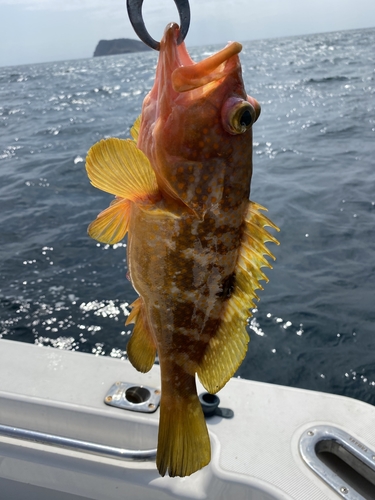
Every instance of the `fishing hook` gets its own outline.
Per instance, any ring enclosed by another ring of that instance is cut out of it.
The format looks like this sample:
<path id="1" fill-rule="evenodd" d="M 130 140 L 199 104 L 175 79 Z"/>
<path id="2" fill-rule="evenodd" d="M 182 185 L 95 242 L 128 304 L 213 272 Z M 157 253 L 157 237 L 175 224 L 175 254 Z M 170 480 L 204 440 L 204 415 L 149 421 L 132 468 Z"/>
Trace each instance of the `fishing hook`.
<path id="1" fill-rule="evenodd" d="M 146 29 L 142 15 L 142 5 L 144 0 L 127 0 L 127 9 L 130 21 L 138 37 L 148 46 L 156 50 L 160 50 L 160 42 L 158 42 L 152 38 Z M 190 23 L 190 8 L 188 0 L 174 0 L 180 17 L 180 32 L 177 40 L 177 44 L 180 45 L 186 37 Z"/>

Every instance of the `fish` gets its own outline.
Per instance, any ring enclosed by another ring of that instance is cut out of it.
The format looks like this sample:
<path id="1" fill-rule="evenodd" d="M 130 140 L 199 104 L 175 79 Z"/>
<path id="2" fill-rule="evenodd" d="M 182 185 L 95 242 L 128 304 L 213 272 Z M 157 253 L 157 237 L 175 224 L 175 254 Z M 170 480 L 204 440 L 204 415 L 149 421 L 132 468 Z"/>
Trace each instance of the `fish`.
<path id="1" fill-rule="evenodd" d="M 100 213 L 88 228 L 89 235 L 100 242 L 114 245 L 127 235 L 127 260 L 130 280 L 139 297 L 133 302 L 126 324 L 134 324 L 132 335 L 127 345 L 127 356 L 137 370 L 147 373 L 153 365 L 158 354 L 161 377 L 161 400 L 156 464 L 161 476 L 188 476 L 207 465 L 211 458 L 210 438 L 196 388 L 197 376 L 206 390 L 213 394 L 220 390 L 235 373 L 246 355 L 249 339 L 246 325 L 263 280 L 269 280 L 260 268 L 271 267 L 269 258 L 276 259 L 265 244 L 278 240 L 264 227 L 279 228 L 262 213 L 267 209 L 249 199 L 252 173 L 252 126 L 260 115 L 260 104 L 245 92 L 239 55 L 242 45 L 233 41 L 219 51 L 198 62 L 192 61 L 184 43 L 178 44 L 179 26 L 172 22 L 166 27 L 161 43 L 154 84 L 143 103 L 141 114 L 132 127 L 130 139 L 111 138 L 102 140 L 91 147 L 87 155 L 86 168 L 91 185 L 115 196 L 109 207 Z"/>

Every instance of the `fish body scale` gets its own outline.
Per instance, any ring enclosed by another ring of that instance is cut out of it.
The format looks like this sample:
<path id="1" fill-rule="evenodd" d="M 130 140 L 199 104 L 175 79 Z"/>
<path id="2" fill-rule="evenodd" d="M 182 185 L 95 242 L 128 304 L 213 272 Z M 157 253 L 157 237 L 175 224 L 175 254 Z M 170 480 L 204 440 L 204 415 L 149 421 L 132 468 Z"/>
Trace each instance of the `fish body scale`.
<path id="1" fill-rule="evenodd" d="M 236 211 L 224 212 L 207 212 L 202 222 L 188 212 L 178 219 L 168 217 L 162 218 L 149 215 L 136 207 L 132 213 L 129 231 L 128 250 L 128 257 L 131 279 L 135 289 L 144 299 L 145 307 L 159 345 L 159 355 L 168 355 L 194 374 L 209 340 L 214 336 L 217 329 L 223 304 L 230 297 L 232 284 L 229 279 L 234 276 L 238 253 L 241 242 L 245 206 L 242 202 Z"/>

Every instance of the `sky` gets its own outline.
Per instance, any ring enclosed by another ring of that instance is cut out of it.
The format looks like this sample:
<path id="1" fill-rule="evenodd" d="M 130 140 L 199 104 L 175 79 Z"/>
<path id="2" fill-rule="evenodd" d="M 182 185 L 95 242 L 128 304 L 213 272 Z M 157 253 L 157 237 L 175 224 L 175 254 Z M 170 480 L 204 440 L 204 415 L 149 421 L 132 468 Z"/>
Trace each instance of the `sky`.
<path id="1" fill-rule="evenodd" d="M 100 39 L 137 38 L 129 22 L 126 9 L 126 0 L 0 0 L 0 66 L 5 66 L 36 63 L 92 57 L 95 48 Z M 191 25 L 186 41 L 187 47 L 192 46 L 216 43 L 226 44 L 229 40 L 241 41 L 371 27 L 375 27 L 375 0 L 190 0 L 191 16 Z M 144 0 L 143 14 L 148 30 L 155 39 L 160 39 L 166 25 L 172 21 L 180 21 L 173 0 Z"/>

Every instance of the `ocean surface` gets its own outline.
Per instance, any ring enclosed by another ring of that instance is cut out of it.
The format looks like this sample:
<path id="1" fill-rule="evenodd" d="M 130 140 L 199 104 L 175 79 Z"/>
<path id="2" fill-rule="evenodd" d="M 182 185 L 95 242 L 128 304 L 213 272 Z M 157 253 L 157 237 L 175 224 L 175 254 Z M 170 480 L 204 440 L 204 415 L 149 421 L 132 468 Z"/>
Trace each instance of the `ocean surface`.
<path id="1" fill-rule="evenodd" d="M 250 342 L 248 355 L 235 376 L 285 385 L 342 394 L 375 404 L 375 28 L 259 41 L 244 42 L 241 58 L 247 92 L 262 104 L 262 113 L 254 128 L 254 172 L 250 198 L 268 208 L 270 217 L 280 228 L 280 246 L 270 245 L 277 258 L 273 270 L 266 271 L 270 280 L 249 323 Z M 85 172 L 85 156 L 92 144 L 105 137 L 126 137 L 153 82 L 157 55 L 153 52 L 42 64 L 0 68 L 0 338 L 124 359 L 130 329 L 123 324 L 136 295 L 126 277 L 126 240 L 111 247 L 92 241 L 85 232 L 88 225 L 113 197 L 91 187 Z M 189 49 L 196 61 L 218 49 L 216 45 Z"/>

